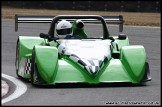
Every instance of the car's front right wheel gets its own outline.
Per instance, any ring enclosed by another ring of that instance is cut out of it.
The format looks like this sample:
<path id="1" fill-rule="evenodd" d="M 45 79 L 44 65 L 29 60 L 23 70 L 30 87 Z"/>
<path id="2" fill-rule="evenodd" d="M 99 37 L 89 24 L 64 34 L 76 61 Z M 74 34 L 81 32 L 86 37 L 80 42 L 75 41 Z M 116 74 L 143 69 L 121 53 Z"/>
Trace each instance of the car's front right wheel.
<path id="1" fill-rule="evenodd" d="M 142 80 L 141 79 L 140 85 L 146 85 L 146 84 L 149 80 L 150 82 L 152 78 L 151 78 L 149 66 L 148 62 L 146 62 L 145 65 L 145 73 Z"/>
<path id="2" fill-rule="evenodd" d="M 45 82 L 40 75 L 38 69 L 37 64 L 35 60 L 35 51 L 33 48 L 32 55 L 32 59 L 31 72 L 31 81 L 32 85 L 43 85 Z"/>

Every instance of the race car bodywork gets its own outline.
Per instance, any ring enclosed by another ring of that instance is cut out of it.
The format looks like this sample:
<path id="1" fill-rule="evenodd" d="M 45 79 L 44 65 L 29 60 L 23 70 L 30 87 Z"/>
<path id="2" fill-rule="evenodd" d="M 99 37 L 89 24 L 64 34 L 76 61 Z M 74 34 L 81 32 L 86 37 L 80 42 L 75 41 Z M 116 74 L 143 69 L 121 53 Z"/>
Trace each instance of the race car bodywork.
<path id="1" fill-rule="evenodd" d="M 54 85 L 58 83 L 84 83 L 93 84 L 106 83 L 123 82 L 127 82 L 135 84 L 140 84 L 151 80 L 149 66 L 146 60 L 146 55 L 145 48 L 141 45 L 129 45 L 129 40 L 127 36 L 123 34 L 119 34 L 118 36 L 111 36 L 108 31 L 105 19 L 101 16 L 93 15 L 59 15 L 61 16 L 56 16 L 49 21 L 51 24 L 48 34 L 40 34 L 40 37 L 19 36 L 17 41 L 16 54 L 16 59 L 15 63 L 16 67 L 16 74 L 20 77 L 28 79 L 34 84 L 43 85 Z M 55 24 L 61 19 L 76 19 L 72 21 L 73 25 L 73 30 L 75 34 L 80 35 L 83 39 L 67 39 L 61 40 L 55 36 Z M 103 26 L 103 34 L 99 35 L 104 37 L 102 38 L 88 38 L 89 35 L 86 34 L 83 27 L 79 28 L 76 22 L 81 19 L 81 20 L 92 19 L 100 20 Z M 120 32 L 122 29 L 123 20 L 121 20 L 122 16 L 111 17 L 112 16 L 107 18 L 109 23 L 116 23 L 120 24 Z M 26 20 L 22 18 L 31 18 L 33 17 L 17 16 L 16 14 L 16 24 L 19 20 L 26 21 Z M 31 20 L 27 22 L 34 21 L 30 19 Z"/>

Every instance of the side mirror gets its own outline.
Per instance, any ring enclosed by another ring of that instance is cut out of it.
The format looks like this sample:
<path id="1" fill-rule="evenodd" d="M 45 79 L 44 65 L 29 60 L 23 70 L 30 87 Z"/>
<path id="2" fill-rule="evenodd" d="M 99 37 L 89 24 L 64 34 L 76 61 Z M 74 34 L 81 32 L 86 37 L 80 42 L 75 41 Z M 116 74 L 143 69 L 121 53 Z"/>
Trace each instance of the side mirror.
<path id="1" fill-rule="evenodd" d="M 49 39 L 49 35 L 48 34 L 40 33 L 40 37 L 42 38 Z"/>
<path id="2" fill-rule="evenodd" d="M 127 36 L 124 34 L 119 34 L 118 39 L 122 40 L 126 39 Z"/>
<path id="3" fill-rule="evenodd" d="M 49 34 L 40 33 L 40 37 L 46 39 L 48 39 L 50 41 L 54 40 L 55 41 L 59 39 L 60 38 L 55 37 L 53 38 L 51 38 Z"/>

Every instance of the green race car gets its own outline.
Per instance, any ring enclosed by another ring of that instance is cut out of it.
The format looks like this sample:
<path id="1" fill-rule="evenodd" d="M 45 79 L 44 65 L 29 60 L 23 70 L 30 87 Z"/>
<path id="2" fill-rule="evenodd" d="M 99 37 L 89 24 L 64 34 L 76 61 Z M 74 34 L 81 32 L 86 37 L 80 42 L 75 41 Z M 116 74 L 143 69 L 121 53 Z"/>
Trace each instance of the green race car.
<path id="1" fill-rule="evenodd" d="M 144 83 L 151 80 L 149 65 L 146 61 L 146 55 L 145 48 L 141 45 L 129 45 L 129 40 L 126 35 L 121 33 L 123 29 L 123 16 L 109 16 L 87 15 L 61 15 L 53 17 L 49 16 L 20 16 L 16 15 L 15 22 L 15 27 L 18 31 L 18 23 L 51 23 L 48 34 L 40 33 L 40 37 L 23 36 L 19 36 L 17 40 L 16 53 L 16 59 L 15 63 L 16 67 L 16 72 L 17 76 L 29 80 L 32 84 L 37 85 L 55 85 L 61 83 L 86 83 L 90 84 L 109 83 L 127 83 L 139 84 Z M 75 38 L 69 39 L 61 39 L 55 35 L 56 29 L 55 25 L 62 19 L 69 20 L 72 24 L 73 33 L 81 37 L 77 39 Z M 94 24 L 101 24 L 100 28 L 101 28 L 103 33 L 99 33 L 98 37 L 94 37 L 94 36 L 87 33 L 83 23 Z M 119 24 L 119 35 L 115 36 L 110 35 L 109 31 L 107 27 L 107 23 L 114 24 Z"/>

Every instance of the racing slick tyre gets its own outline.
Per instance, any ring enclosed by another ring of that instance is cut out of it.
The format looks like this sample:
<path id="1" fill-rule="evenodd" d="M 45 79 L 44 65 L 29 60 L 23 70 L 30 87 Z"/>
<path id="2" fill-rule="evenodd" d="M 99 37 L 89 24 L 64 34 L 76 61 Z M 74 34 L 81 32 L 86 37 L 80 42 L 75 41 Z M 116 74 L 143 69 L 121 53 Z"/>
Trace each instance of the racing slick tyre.
<path id="1" fill-rule="evenodd" d="M 39 86 L 44 84 L 45 82 L 41 77 L 38 71 L 37 65 L 35 61 L 35 49 L 33 49 L 32 54 L 32 59 L 31 72 L 31 81 L 32 85 Z"/>

